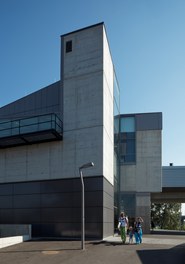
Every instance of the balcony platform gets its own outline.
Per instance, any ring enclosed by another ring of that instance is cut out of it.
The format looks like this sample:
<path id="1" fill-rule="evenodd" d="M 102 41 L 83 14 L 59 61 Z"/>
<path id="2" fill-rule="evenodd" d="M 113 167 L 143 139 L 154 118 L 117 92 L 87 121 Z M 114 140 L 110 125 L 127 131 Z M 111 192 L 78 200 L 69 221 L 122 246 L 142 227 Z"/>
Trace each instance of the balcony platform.
<path id="1" fill-rule="evenodd" d="M 62 122 L 57 115 L 52 113 L 52 114 L 41 115 L 32 117 L 12 120 L 0 122 L 0 148 L 5 148 L 38 143 L 53 141 L 58 140 L 62 140 L 63 136 Z"/>

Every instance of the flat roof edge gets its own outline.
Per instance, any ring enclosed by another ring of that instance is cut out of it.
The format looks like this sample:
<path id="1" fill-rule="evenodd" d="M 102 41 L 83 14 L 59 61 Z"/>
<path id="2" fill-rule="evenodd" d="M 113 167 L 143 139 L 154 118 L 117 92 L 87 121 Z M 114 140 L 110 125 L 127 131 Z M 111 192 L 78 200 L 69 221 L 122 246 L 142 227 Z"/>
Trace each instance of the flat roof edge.
<path id="1" fill-rule="evenodd" d="M 161 115 L 164 113 L 160 112 L 144 112 L 146 113 L 142 112 L 144 113 L 130 113 L 120 114 L 120 117 L 129 117 L 141 115 L 151 115 L 152 114 Z"/>
<path id="2" fill-rule="evenodd" d="M 101 25 L 104 25 L 104 22 L 99 22 L 101 23 L 94 24 L 80 29 L 76 30 L 73 31 L 62 35 L 60 36 L 63 37 L 68 36 L 68 35 L 82 31 L 87 29 Z"/>

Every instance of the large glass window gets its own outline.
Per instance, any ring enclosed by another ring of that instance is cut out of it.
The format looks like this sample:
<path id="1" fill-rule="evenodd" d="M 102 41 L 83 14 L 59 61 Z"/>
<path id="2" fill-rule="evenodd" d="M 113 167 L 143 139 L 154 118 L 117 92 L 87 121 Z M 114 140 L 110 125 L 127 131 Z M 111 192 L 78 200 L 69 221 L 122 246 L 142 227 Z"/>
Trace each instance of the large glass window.
<path id="1" fill-rule="evenodd" d="M 135 163 L 136 161 L 136 147 L 135 128 L 135 117 L 121 117 L 120 137 L 120 160 L 121 164 L 131 163 Z"/>

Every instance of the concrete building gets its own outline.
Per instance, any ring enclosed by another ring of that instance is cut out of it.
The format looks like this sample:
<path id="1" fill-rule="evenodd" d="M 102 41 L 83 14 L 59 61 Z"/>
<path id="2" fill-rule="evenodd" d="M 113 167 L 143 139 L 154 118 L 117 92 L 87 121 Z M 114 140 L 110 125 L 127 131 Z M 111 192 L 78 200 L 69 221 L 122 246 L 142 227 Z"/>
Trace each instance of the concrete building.
<path id="1" fill-rule="evenodd" d="M 95 166 L 84 170 L 85 194 L 85 233 L 87 238 L 102 238 L 113 234 L 114 228 L 114 221 L 118 216 L 120 210 L 124 209 L 129 216 L 134 217 L 139 214 L 145 219 L 145 230 L 148 230 L 150 219 L 150 193 L 161 191 L 161 138 L 162 120 L 161 113 L 126 115 L 120 117 L 119 102 L 119 87 L 117 82 L 105 28 L 104 22 L 60 36 L 61 38 L 61 76 L 59 81 L 5 106 L 0 109 L 0 224 L 32 224 L 32 236 L 53 237 L 64 237 L 79 238 L 81 234 L 81 184 L 79 174 L 79 167 L 88 162 L 94 162 Z M 130 131 L 134 137 L 135 153 L 128 154 L 129 136 Z"/>
<path id="2" fill-rule="evenodd" d="M 144 220 L 144 231 L 148 233 L 150 232 L 151 196 L 152 193 L 158 193 L 162 191 L 162 148 L 161 150 L 162 143 L 161 141 L 162 137 L 161 133 L 162 129 L 162 113 L 146 113 L 144 114 L 137 114 L 121 115 L 120 120 L 120 207 L 119 205 L 120 210 L 124 210 L 132 220 L 137 216 L 141 216 Z"/>

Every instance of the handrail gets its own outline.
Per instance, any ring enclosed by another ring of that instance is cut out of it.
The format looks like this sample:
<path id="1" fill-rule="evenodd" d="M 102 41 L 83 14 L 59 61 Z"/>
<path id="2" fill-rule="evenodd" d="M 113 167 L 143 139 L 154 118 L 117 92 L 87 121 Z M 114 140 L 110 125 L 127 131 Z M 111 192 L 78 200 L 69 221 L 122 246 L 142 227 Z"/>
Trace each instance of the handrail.
<path id="1" fill-rule="evenodd" d="M 57 131 L 57 132 L 61 134 L 63 129 L 62 122 L 58 116 L 54 113 L 50 113 L 50 114 L 39 115 L 37 116 L 33 116 L 25 118 L 14 119 L 7 121 L 0 122 L 0 138 L 24 134 L 31 133 L 53 129 Z"/>

